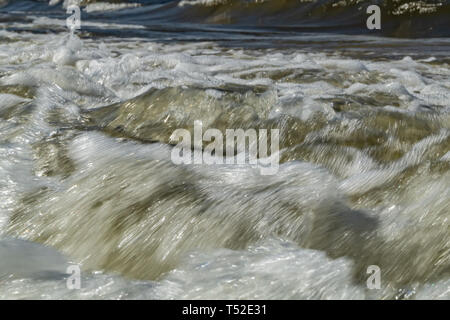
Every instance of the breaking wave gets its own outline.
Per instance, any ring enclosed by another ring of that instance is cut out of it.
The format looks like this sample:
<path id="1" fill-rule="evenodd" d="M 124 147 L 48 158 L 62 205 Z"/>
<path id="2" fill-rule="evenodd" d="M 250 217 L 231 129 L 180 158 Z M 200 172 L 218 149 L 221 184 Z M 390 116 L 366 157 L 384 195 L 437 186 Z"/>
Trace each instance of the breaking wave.
<path id="1" fill-rule="evenodd" d="M 294 39 L 304 44 L 303 48 L 287 42 L 279 46 L 279 31 L 289 38 L 294 30 L 358 30 L 366 1 L 137 1 L 130 3 L 85 1 L 82 31 L 70 36 L 65 25 L 66 13 L 62 6 L 69 3 L 17 1 L 0 8 L 0 59 L 0 298 L 97 298 L 352 299 L 450 299 L 450 248 L 449 225 L 450 191 L 450 100 L 449 40 L 442 39 L 396 39 L 301 33 Z M 263 176 L 251 165 L 174 165 L 170 156 L 173 146 L 170 136 L 178 127 L 192 132 L 194 120 L 201 120 L 205 128 L 280 129 L 280 167 L 277 175 Z M 443 25 L 440 17 L 448 11 L 448 2 L 381 2 L 392 33 L 417 36 L 413 28 L 429 23 Z M 75 263 L 82 267 L 83 289 L 68 291 L 63 280 L 67 265 Z M 378 265 L 382 271 L 382 289 L 373 291 L 365 288 L 368 265 Z M 414 20 L 400 29 L 394 24 Z"/>
<path id="2" fill-rule="evenodd" d="M 367 16 L 366 9 L 369 5 L 377 4 L 381 7 L 383 26 L 382 30 L 374 33 L 388 36 L 401 37 L 448 36 L 450 31 L 450 4 L 448 0 L 442 1 L 429 0 L 413 1 L 400 0 L 378 1 L 352 0 L 333 1 L 329 0 L 183 0 L 179 1 L 159 0 L 137 1 L 81 1 L 86 13 L 99 13 L 118 10 L 125 12 L 119 16 L 127 15 L 126 20 L 146 24 L 174 22 L 192 24 L 221 25 L 230 28 L 234 26 L 291 32 L 301 31 L 314 32 L 320 31 L 359 34 L 367 32 L 366 23 Z M 71 3 L 79 3 L 75 0 L 67 0 L 63 1 L 53 0 L 49 3 L 53 5 L 62 3 L 66 6 Z M 10 3 L 13 9 L 15 4 Z M 28 5 L 31 11 L 33 6 Z"/>

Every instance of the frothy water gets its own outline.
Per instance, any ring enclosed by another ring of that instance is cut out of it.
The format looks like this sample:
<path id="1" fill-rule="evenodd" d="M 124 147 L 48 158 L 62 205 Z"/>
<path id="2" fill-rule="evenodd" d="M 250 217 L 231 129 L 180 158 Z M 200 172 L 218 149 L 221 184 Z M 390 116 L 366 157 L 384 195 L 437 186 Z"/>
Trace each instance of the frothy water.
<path id="1" fill-rule="evenodd" d="M 450 181 L 450 95 L 449 42 L 447 38 L 407 39 L 338 34 L 300 32 L 276 29 L 262 31 L 259 26 L 236 15 L 243 1 L 159 1 L 123 3 L 90 2 L 83 9 L 83 28 L 75 35 L 68 34 L 63 5 L 20 1 L 0 8 L 0 298 L 91 299 L 450 299 L 450 239 L 449 235 Z M 178 127 L 192 132 L 196 119 L 206 128 L 280 129 L 280 165 L 277 175 L 265 176 L 252 165 L 174 165 L 170 156 L 173 146 L 170 136 Z M 226 24 L 203 20 L 201 27 L 192 22 L 184 33 L 178 32 L 187 25 L 178 16 L 200 6 L 193 21 L 227 15 L 235 20 Z M 66 267 L 75 264 L 82 266 L 81 290 L 68 290 Z M 381 289 L 371 291 L 367 286 L 367 268 L 373 264 L 381 269 Z M 248 5 L 261 16 L 270 18 L 279 8 L 271 1 Z M 173 17 L 170 27 L 142 22 L 146 16 Z M 449 10 L 443 2 L 433 13 Z M 388 12 L 399 16 L 400 5 Z"/>

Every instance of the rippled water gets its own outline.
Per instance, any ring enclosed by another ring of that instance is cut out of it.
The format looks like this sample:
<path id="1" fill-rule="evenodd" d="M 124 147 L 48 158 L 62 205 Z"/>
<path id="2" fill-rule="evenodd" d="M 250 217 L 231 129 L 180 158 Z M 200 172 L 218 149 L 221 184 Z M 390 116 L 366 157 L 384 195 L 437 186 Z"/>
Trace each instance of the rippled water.
<path id="1" fill-rule="evenodd" d="M 448 1 L 382 2 L 384 29 L 372 35 L 365 27 L 365 7 L 359 1 L 343 1 L 338 7 L 329 1 L 183 1 L 86 2 L 82 12 L 82 29 L 72 36 L 67 31 L 64 4 L 29 1 L 0 2 L 0 120 L 0 298 L 239 299 L 450 299 L 450 103 Z M 178 128 L 193 130 L 194 120 L 201 120 L 205 128 L 280 129 L 280 166 L 277 175 L 265 176 L 251 165 L 175 165 L 170 157 L 173 146 L 170 136 Z M 73 263 L 82 266 L 82 289 L 70 291 L 66 286 L 66 268 Z M 381 290 L 367 289 L 367 267 L 373 265 L 381 267 Z"/>

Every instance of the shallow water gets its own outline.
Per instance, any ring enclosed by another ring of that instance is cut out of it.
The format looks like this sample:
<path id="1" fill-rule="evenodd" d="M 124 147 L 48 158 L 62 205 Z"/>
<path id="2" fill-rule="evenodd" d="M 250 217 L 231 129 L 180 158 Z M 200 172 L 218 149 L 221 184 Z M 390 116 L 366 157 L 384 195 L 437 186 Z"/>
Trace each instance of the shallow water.
<path id="1" fill-rule="evenodd" d="M 375 35 L 361 27 L 358 6 L 349 1 L 344 9 L 331 9 L 329 1 L 311 1 L 299 4 L 289 1 L 256 3 L 240 1 L 205 2 L 143 1 L 106 3 L 90 1 L 82 11 L 82 28 L 73 35 L 68 34 L 64 4 L 14 0 L 0 8 L 0 237 L 0 298 L 167 299 L 450 299 L 450 238 L 449 234 L 450 196 L 450 84 L 448 22 L 448 2 L 434 1 L 429 12 L 386 2 L 387 28 Z M 175 165 L 170 158 L 173 146 L 170 136 L 177 128 L 193 129 L 194 120 L 201 120 L 205 128 L 280 129 L 280 166 L 277 175 L 265 176 L 251 165 Z M 82 289 L 70 291 L 66 286 L 66 268 L 74 263 L 82 267 Z M 381 289 L 367 289 L 367 267 L 373 265 L 381 267 Z"/>

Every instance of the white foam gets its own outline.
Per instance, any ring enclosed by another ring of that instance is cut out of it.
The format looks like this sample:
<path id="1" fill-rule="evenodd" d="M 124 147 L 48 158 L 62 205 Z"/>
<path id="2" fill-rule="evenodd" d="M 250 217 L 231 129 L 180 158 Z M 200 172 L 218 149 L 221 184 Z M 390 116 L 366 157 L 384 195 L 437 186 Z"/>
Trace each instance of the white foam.
<path id="1" fill-rule="evenodd" d="M 135 8 L 141 6 L 139 3 L 116 3 L 99 2 L 95 3 L 89 4 L 84 8 L 84 11 L 88 12 L 88 13 L 101 11 L 113 11 L 120 10 L 128 8 Z"/>
<path id="2" fill-rule="evenodd" d="M 169 274 L 162 282 L 158 291 L 162 298 L 175 299 L 216 299 L 220 297 L 224 299 L 243 299 L 247 300 L 268 299 L 365 299 L 365 289 L 351 284 L 352 274 L 351 270 L 352 264 L 349 260 L 342 259 L 332 260 L 323 253 L 318 251 L 301 249 L 292 244 L 272 240 L 250 248 L 245 251 L 219 250 L 208 253 L 192 253 L 182 266 Z"/>
<path id="3" fill-rule="evenodd" d="M 351 72 L 360 72 L 367 71 L 367 69 L 365 65 L 361 61 L 344 59 L 326 59 L 322 61 L 319 61 L 319 64 L 325 67 L 330 68 L 335 68 L 346 71 Z"/>

